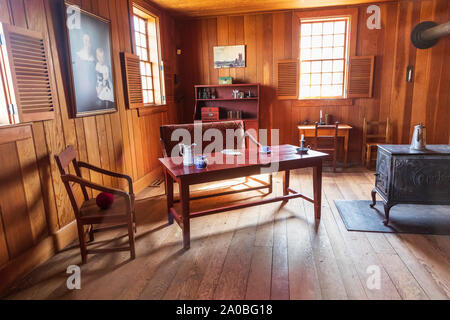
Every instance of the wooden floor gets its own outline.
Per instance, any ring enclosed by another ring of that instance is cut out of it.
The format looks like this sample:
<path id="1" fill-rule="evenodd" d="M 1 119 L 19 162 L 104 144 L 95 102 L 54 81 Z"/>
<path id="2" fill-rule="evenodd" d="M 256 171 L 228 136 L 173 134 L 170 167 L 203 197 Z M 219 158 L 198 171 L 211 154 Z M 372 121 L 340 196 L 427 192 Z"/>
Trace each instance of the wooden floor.
<path id="1" fill-rule="evenodd" d="M 324 173 L 322 219 L 318 228 L 314 222 L 312 204 L 300 199 L 293 200 L 284 205 L 277 203 L 198 218 L 191 221 L 191 250 L 182 250 L 181 231 L 177 224 L 168 226 L 166 220 L 166 208 L 163 196 L 155 196 L 161 189 L 148 189 L 141 194 L 137 203 L 138 225 L 136 260 L 130 261 L 128 252 L 90 256 L 87 264 L 82 266 L 82 290 L 69 291 L 66 286 L 66 267 L 82 262 L 76 243 L 41 266 L 14 287 L 6 298 L 13 299 L 448 299 L 450 295 L 450 236 L 405 235 L 351 232 L 346 230 L 333 201 L 337 199 L 369 199 L 373 183 L 373 173 L 364 169 L 350 169 L 343 173 Z M 219 203 L 244 200 L 264 196 L 260 191 L 193 202 L 193 209 L 209 208 Z M 312 170 L 298 170 L 291 175 L 292 187 L 312 197 Z M 368 289 L 367 282 L 371 274 L 371 267 L 380 270 L 380 289 Z M 108 236 L 117 236 L 116 245 L 126 241 L 125 230 L 111 231 Z M 281 194 L 281 175 L 275 175 L 274 193 Z M 244 187 L 241 180 L 233 180 L 231 188 Z M 200 186 L 204 191 L 217 185 Z"/>

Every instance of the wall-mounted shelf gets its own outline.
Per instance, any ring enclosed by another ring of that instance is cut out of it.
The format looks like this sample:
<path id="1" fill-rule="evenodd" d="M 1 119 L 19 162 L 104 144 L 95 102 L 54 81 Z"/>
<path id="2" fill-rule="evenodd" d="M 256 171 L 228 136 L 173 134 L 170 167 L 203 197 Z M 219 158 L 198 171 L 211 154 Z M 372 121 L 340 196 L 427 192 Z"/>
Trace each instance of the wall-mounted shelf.
<path id="1" fill-rule="evenodd" d="M 195 85 L 195 108 L 193 118 L 194 121 L 201 120 L 201 109 L 204 107 L 219 107 L 219 120 L 228 120 L 227 115 L 229 111 L 242 111 L 242 120 L 246 120 L 253 121 L 257 124 L 259 120 L 260 85 L 256 83 L 252 83 L 248 84 L 239 84 L 217 85 Z M 208 89 L 217 96 L 215 99 L 205 99 L 201 98 L 200 92 L 206 89 Z M 247 95 L 250 92 L 251 97 L 239 98 L 233 98 L 233 90 L 237 90 Z"/>
<path id="2" fill-rule="evenodd" d="M 259 122 L 260 88 L 259 83 L 252 83 L 248 84 L 239 84 L 217 85 L 195 85 L 195 106 L 193 120 L 197 121 L 201 120 L 201 109 L 204 107 L 219 107 L 219 121 L 224 121 L 231 120 L 227 118 L 228 111 L 242 111 L 242 119 L 244 122 L 245 130 L 255 130 L 254 137 L 258 138 Z M 208 88 L 215 93 L 216 97 L 215 99 L 201 99 L 199 92 Z M 233 97 L 233 90 L 238 90 L 246 94 L 251 93 L 251 97 L 237 99 Z M 247 140 L 247 146 L 254 147 L 254 144 Z M 209 121 L 202 120 L 206 122 L 211 122 Z"/>

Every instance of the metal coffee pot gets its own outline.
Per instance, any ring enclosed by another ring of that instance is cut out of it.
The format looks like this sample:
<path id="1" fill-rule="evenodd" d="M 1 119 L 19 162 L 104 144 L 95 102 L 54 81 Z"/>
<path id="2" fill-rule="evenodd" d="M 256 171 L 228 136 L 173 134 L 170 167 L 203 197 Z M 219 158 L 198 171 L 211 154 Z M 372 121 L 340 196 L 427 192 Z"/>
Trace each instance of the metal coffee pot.
<path id="1" fill-rule="evenodd" d="M 414 127 L 414 130 L 410 148 L 412 150 L 424 150 L 426 147 L 426 128 L 421 124 L 423 123 L 420 123 Z"/>
<path id="2" fill-rule="evenodd" d="M 190 166 L 194 164 L 193 149 L 194 145 L 195 146 L 197 145 L 194 143 L 190 145 L 180 144 L 179 143 L 180 148 L 180 152 L 183 157 L 183 165 L 186 166 Z"/>

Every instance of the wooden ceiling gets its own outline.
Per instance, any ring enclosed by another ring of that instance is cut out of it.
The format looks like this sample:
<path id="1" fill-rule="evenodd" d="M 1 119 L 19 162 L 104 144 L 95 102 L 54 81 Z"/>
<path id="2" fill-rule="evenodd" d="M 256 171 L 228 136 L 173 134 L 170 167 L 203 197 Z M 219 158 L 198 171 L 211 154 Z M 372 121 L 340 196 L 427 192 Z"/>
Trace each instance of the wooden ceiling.
<path id="1" fill-rule="evenodd" d="M 182 1 L 178 0 L 151 0 L 155 3 L 176 15 L 192 17 L 197 17 L 223 15 L 243 13 L 292 9 L 309 8 L 333 6 L 357 4 L 369 3 L 373 3 L 375 0 L 186 0 Z M 393 0 L 378 0 L 375 2 L 385 2 Z"/>

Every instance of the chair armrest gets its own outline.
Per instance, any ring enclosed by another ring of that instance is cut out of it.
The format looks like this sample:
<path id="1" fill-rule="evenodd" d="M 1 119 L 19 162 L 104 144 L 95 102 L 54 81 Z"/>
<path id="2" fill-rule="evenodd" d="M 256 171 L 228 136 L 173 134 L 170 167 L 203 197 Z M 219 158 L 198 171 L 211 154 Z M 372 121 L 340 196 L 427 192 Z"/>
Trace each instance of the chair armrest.
<path id="1" fill-rule="evenodd" d="M 127 175 L 114 172 L 103 169 L 82 161 L 78 161 L 77 164 L 78 162 L 79 167 L 87 168 L 87 169 L 91 170 L 110 176 L 124 179 L 128 181 L 129 190 L 129 194 L 134 195 L 133 189 L 133 185 L 131 177 Z"/>
<path id="2" fill-rule="evenodd" d="M 77 176 L 69 174 L 65 174 L 67 175 L 62 175 L 61 178 L 63 182 L 71 182 L 76 183 L 82 186 L 97 190 L 103 192 L 105 192 L 124 197 L 128 202 L 131 210 L 132 201 L 131 203 L 131 198 L 130 194 L 122 190 L 114 188 L 106 187 L 92 182 L 81 178 Z"/>

